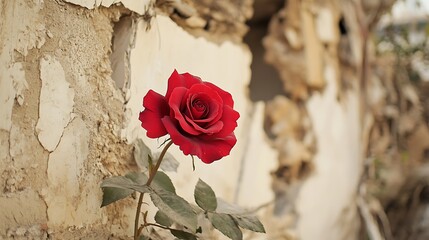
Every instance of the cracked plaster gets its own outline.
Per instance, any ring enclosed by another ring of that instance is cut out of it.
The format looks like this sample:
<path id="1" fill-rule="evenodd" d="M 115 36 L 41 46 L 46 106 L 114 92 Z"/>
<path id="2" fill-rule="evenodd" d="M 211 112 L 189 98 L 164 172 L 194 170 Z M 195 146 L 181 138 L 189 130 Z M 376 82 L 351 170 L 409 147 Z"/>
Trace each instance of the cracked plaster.
<path id="1" fill-rule="evenodd" d="M 99 209 L 100 203 L 99 192 L 93 190 L 98 188 L 98 178 L 93 174 L 86 170 L 86 162 L 89 151 L 89 147 L 90 133 L 82 119 L 76 116 L 70 123 L 65 130 L 58 147 L 49 155 L 48 166 L 48 187 L 41 192 L 44 198 L 48 207 L 47 211 L 48 217 L 48 227 L 76 226 L 80 227 L 97 221 L 102 213 Z"/>
<path id="2" fill-rule="evenodd" d="M 140 14 L 144 14 L 147 9 L 148 5 L 150 4 L 151 0 L 65 0 L 65 2 L 67 2 L 81 6 L 89 9 L 93 9 L 100 6 L 106 7 L 110 7 L 112 5 L 116 4 L 121 3 L 127 8 L 132 11 L 136 12 Z"/>
<path id="3" fill-rule="evenodd" d="M 38 134 L 38 139 L 46 150 L 53 151 L 58 144 L 64 129 L 70 121 L 74 103 L 74 91 L 70 86 L 70 85 L 65 78 L 65 74 L 62 65 L 53 57 L 48 55 L 40 60 L 40 68 L 42 84 L 41 92 L 40 96 L 39 119 L 36 126 L 36 131 Z"/>

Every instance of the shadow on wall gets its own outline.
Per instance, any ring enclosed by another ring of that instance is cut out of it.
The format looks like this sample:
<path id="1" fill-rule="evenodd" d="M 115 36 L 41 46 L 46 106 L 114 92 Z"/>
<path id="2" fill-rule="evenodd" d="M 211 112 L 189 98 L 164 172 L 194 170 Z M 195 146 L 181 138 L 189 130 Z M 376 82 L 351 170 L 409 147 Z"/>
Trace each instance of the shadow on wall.
<path id="1" fill-rule="evenodd" d="M 252 53 L 253 59 L 252 58 L 251 71 L 252 71 L 251 80 L 249 87 L 250 93 L 250 98 L 253 102 L 260 101 L 268 101 L 272 99 L 277 95 L 285 94 L 283 88 L 283 84 L 275 68 L 264 61 L 265 48 L 262 43 L 263 38 L 267 34 L 269 18 L 267 20 L 249 23 L 249 31 L 243 40 L 249 47 Z"/>

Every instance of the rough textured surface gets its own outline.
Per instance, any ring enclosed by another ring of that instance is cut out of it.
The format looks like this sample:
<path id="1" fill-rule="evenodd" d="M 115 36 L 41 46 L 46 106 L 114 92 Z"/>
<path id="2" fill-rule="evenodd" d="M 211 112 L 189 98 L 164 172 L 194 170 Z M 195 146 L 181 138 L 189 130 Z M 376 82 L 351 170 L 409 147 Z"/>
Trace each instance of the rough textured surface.
<path id="1" fill-rule="evenodd" d="M 220 43 L 226 40 L 229 40 L 235 42 L 241 42 L 244 35 L 247 32 L 248 28 L 245 22 L 250 19 L 253 13 L 252 0 L 236 0 L 232 1 L 228 0 L 220 0 L 216 1 L 206 0 L 199 1 L 187 0 L 173 0 L 175 1 L 159 0 L 156 4 L 176 22 L 181 26 L 192 34 L 198 36 L 203 36 L 212 41 Z"/>
<path id="2" fill-rule="evenodd" d="M 116 215 L 115 211 L 99 210 L 100 192 L 98 185 L 104 169 L 100 156 L 107 160 L 112 147 L 122 146 L 115 153 L 125 156 L 118 166 L 126 165 L 131 155 L 131 147 L 127 148 L 113 132 L 115 120 L 119 126 L 123 100 L 109 77 L 108 57 L 112 28 L 111 21 L 119 16 L 120 10 L 115 8 L 108 11 L 89 11 L 67 4 L 60 5 L 55 1 L 23 1 L 0 1 L 1 15 L 0 58 L 2 70 L 0 80 L 2 94 L 1 115 L 0 190 L 0 205 L 2 210 L 0 222 L 0 238 L 25 237 L 31 239 L 44 239 L 49 235 L 57 239 L 69 238 L 68 231 L 69 226 L 73 237 L 83 237 L 94 231 L 102 229 L 108 236 L 111 227 L 102 225 L 102 219 Z M 41 142 L 50 142 L 49 150 L 53 151 L 59 141 L 61 147 L 49 155 L 37 138 L 36 123 L 40 120 L 48 124 L 38 126 L 47 133 Z M 79 179 L 78 184 L 72 186 L 60 183 L 64 178 Z M 111 228 L 121 228 L 122 220 L 118 220 Z M 72 110 L 76 119 L 67 126 Z M 89 230 L 88 225 L 95 222 L 97 227 Z M 56 137 L 48 134 L 50 130 L 57 133 Z M 63 211 L 66 206 L 71 206 L 68 213 Z M 48 122 L 59 117 L 61 121 Z M 103 155 L 100 146 L 106 146 Z M 116 142 L 117 146 L 108 146 L 112 142 Z M 105 115 L 103 124 L 98 123 Z M 119 235 L 124 235 L 124 231 L 119 231 Z M 76 149 L 80 143 L 83 148 Z M 80 138 L 87 139 L 81 143 Z M 65 189 L 74 190 L 67 193 Z M 81 164 L 75 165 L 76 160 Z"/>
<path id="3" fill-rule="evenodd" d="M 334 65 L 334 70 L 338 72 L 337 66 L 338 62 L 336 52 L 339 36 L 337 24 L 339 20 L 338 1 L 324 1 L 315 4 L 293 0 L 287 2 L 286 6 L 270 20 L 269 33 L 264 40 L 264 44 L 267 50 L 265 57 L 266 61 L 274 65 L 279 72 L 283 80 L 285 92 L 294 100 L 304 100 L 308 98 L 311 90 L 319 90 L 324 87 L 326 80 L 324 69 L 326 65 Z"/>
<path id="4" fill-rule="evenodd" d="M 148 4 L 153 1 L 151 0 L 141 0 L 137 1 L 133 0 L 65 0 L 65 2 L 66 2 L 78 5 L 89 9 L 93 9 L 99 7 L 99 6 L 108 7 L 115 5 L 123 4 L 124 6 L 130 10 L 140 14 L 144 14 L 147 9 Z"/>
<path id="5" fill-rule="evenodd" d="M 273 176 L 273 188 L 276 195 L 276 203 L 273 210 L 282 219 L 281 223 L 276 223 L 271 231 L 288 239 L 355 239 L 359 230 L 359 218 L 355 203 L 355 191 L 361 178 L 363 157 L 361 143 L 360 95 L 355 92 L 359 86 L 356 82 L 348 84 L 350 92 L 344 93 L 340 79 L 345 75 L 350 82 L 356 79 L 356 72 L 340 72 L 340 62 L 337 51 L 341 38 L 338 24 L 341 13 L 339 1 L 320 1 L 316 3 L 287 0 L 285 7 L 271 19 L 268 34 L 264 39 L 264 45 L 266 49 L 265 59 L 278 70 L 282 79 L 285 96 L 278 96 L 268 102 L 266 112 L 266 129 L 279 153 L 279 165 Z"/>
<path id="6" fill-rule="evenodd" d="M 248 28 L 245 22 L 251 18 L 253 13 L 253 7 L 252 9 L 253 0 L 234 0 L 236 1 L 222 0 L 215 1 L 207 0 L 200 1 L 186 0 L 144 0 L 140 1 L 130 0 L 109 0 L 105 1 L 95 0 L 65 0 L 67 2 L 81 6 L 89 9 L 93 9 L 102 6 L 107 7 L 121 4 L 129 10 L 139 14 L 142 19 L 150 22 L 157 13 L 166 14 L 177 23 L 190 33 L 196 36 L 202 36 L 214 42 L 220 43 L 226 40 L 229 40 L 238 43 L 242 42 L 242 38 L 246 33 Z M 151 29 L 150 24 L 146 28 Z M 153 9 L 156 5 L 157 10 Z"/>
<path id="7" fill-rule="evenodd" d="M 24 7 L 25 1 L 20 1 L 12 2 L 2 1 L 0 6 L 3 10 L 0 14 L 2 20 L 0 24 L 0 84 L 0 102 L 2 106 L 0 109 L 0 129 L 9 130 L 11 126 L 12 110 L 17 92 L 23 90 L 15 88 L 19 86 L 25 86 L 25 79 L 23 75 L 22 63 L 14 57 L 16 55 L 12 52 L 16 51 L 26 56 L 29 50 L 33 48 L 42 46 L 43 32 L 44 26 L 38 23 L 39 18 L 38 13 L 41 6 L 37 1 L 33 3 L 27 8 Z M 15 11 L 21 11 L 27 17 L 18 21 L 15 20 L 14 15 Z M 20 95 L 23 96 L 21 91 Z"/>
<path id="8" fill-rule="evenodd" d="M 0 227 L 7 229 L 7 232 L 2 232 L 0 236 L 9 238 L 29 236 L 31 238 L 42 239 L 46 239 L 46 232 L 47 228 L 46 223 L 46 219 L 45 204 L 43 200 L 36 191 L 29 189 L 15 194 L 0 197 L 0 206 L 6 206 L 1 208 L 0 213 L 0 219 L 2 226 Z"/>

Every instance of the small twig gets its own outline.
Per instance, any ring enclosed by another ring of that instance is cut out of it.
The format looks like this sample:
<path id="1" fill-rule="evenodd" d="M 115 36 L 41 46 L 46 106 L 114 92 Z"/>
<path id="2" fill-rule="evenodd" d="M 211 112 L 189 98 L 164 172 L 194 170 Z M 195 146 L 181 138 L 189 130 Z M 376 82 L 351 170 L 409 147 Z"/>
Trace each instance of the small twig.
<path id="1" fill-rule="evenodd" d="M 143 223 L 145 224 L 141 225 L 138 231 L 138 235 L 140 236 L 142 230 L 146 227 L 151 226 L 161 228 L 167 230 L 169 230 L 182 231 L 182 230 L 172 228 L 168 227 L 153 223 Z"/>
<path id="2" fill-rule="evenodd" d="M 175 229 L 168 227 L 153 223 L 147 223 L 143 225 L 144 227 L 148 226 L 152 226 L 168 230 L 175 230 L 180 231 L 182 230 L 176 229 Z"/>

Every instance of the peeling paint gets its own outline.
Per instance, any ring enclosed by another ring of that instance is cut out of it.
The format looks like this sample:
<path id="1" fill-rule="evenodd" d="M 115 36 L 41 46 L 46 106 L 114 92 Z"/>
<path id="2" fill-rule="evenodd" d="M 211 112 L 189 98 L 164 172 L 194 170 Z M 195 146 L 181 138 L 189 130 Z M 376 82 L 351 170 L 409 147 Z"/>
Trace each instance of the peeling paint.
<path id="1" fill-rule="evenodd" d="M 28 55 L 28 51 L 35 48 L 40 49 L 46 42 L 46 30 L 44 25 L 42 24 L 36 24 L 34 27 L 34 31 L 31 31 L 27 29 L 25 31 L 21 31 L 17 33 L 17 37 L 20 41 L 21 39 L 21 44 L 17 45 L 15 49 L 17 51 L 23 55 L 26 56 Z"/>
<path id="2" fill-rule="evenodd" d="M 99 206 L 100 202 L 98 192 L 93 190 L 98 189 L 98 179 L 91 173 L 86 171 L 85 162 L 89 153 L 89 146 L 90 133 L 82 119 L 76 116 L 65 130 L 58 147 L 49 155 L 48 166 L 48 188 L 43 190 L 42 194 L 45 199 L 47 205 L 48 223 L 49 227 L 81 226 L 92 223 L 100 218 L 101 211 L 99 211 Z"/>
<path id="3" fill-rule="evenodd" d="M 7 68 L 0 73 L 0 102 L 4 107 L 0 107 L 0 129 L 10 130 L 11 125 L 11 121 L 12 109 L 14 102 L 15 98 L 19 104 L 22 105 L 24 101 L 23 91 L 28 88 L 28 84 L 25 78 L 25 73 L 23 69 L 22 63 L 14 63 L 8 68 Z"/>
<path id="4" fill-rule="evenodd" d="M 53 151 L 56 147 L 60 139 L 64 129 L 69 122 L 71 117 L 71 113 L 73 109 L 74 101 L 74 91 L 66 80 L 63 68 L 59 62 L 53 57 L 48 55 L 40 60 L 40 68 L 42 84 L 40 98 L 39 115 L 40 117 L 36 126 L 36 131 L 38 134 L 38 139 L 46 150 Z"/>
<path id="5" fill-rule="evenodd" d="M 139 1 L 133 0 L 65 0 L 63 1 L 82 6 L 89 9 L 93 9 L 100 6 L 109 7 L 112 5 L 121 3 L 127 8 L 132 11 L 142 14 L 146 11 L 148 6 L 151 2 L 151 0 L 137 0 Z"/>
<path id="6" fill-rule="evenodd" d="M 43 3 L 39 1 L 32 1 L 32 4 L 27 4 L 26 0 L 18 0 L 14 1 L 10 1 L 0 4 L 0 9 L 3 8 L 0 14 L 2 18 L 0 25 L 0 107 L 0 128 L 9 132 L 11 125 L 11 119 L 14 100 L 18 90 L 18 95 L 17 99 L 19 104 L 23 104 L 23 98 L 22 91 L 26 86 L 24 78 L 21 63 L 14 63 L 14 52 L 15 50 L 25 56 L 28 54 L 28 50 L 44 44 L 43 36 L 45 28 L 43 24 L 38 23 L 39 17 L 38 13 L 43 7 Z M 17 82 L 13 83 L 14 78 Z"/>

